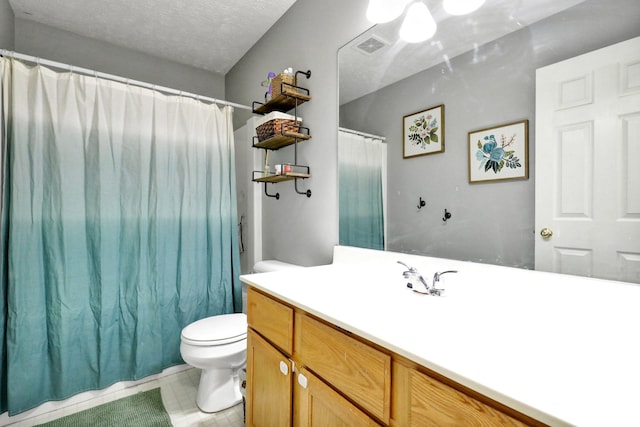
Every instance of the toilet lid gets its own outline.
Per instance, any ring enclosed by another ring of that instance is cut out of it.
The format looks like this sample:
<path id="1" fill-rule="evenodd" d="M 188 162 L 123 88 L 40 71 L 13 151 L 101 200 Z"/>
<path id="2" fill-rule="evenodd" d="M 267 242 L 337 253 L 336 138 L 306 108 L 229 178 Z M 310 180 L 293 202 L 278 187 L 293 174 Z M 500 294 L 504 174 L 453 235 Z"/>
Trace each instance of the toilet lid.
<path id="1" fill-rule="evenodd" d="M 245 313 L 235 313 L 208 317 L 197 321 L 190 324 L 183 329 L 181 335 L 182 341 L 194 345 L 221 345 L 236 342 L 245 339 L 247 334 L 247 321 Z"/>

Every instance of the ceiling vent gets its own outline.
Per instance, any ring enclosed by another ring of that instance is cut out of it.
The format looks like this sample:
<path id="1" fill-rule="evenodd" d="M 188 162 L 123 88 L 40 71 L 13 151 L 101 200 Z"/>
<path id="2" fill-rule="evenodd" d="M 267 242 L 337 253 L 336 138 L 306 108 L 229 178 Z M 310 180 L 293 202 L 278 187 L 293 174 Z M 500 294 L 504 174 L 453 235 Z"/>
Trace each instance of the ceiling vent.
<path id="1" fill-rule="evenodd" d="M 389 43 L 382 39 L 376 36 L 370 36 L 370 37 L 354 46 L 358 51 L 367 55 L 372 55 L 377 51 L 389 45 Z"/>

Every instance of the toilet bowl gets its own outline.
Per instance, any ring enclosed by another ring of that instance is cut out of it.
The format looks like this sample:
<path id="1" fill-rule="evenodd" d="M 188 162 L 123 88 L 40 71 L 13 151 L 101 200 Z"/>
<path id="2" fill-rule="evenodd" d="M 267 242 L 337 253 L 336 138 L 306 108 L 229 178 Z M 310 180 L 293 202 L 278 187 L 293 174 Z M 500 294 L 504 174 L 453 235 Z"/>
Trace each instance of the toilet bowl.
<path id="1" fill-rule="evenodd" d="M 246 366 L 247 330 L 247 321 L 245 313 L 235 313 L 208 317 L 189 324 L 182 330 L 180 352 L 183 359 L 188 365 L 201 369 L 201 375 L 196 400 L 198 407 L 204 412 L 216 412 L 234 406 L 243 400 L 240 391 L 239 371 Z"/>

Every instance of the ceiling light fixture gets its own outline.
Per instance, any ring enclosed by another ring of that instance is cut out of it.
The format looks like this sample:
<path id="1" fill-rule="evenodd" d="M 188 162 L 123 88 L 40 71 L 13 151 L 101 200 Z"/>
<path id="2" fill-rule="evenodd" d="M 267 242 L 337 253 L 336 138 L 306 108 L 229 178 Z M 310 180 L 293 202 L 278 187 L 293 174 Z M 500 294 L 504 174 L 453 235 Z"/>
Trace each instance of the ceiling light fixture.
<path id="1" fill-rule="evenodd" d="M 406 1 L 396 0 L 369 0 L 366 16 L 368 20 L 374 23 L 383 23 L 391 21 L 395 19 L 401 15 L 406 5 Z"/>
<path id="2" fill-rule="evenodd" d="M 417 43 L 422 42 L 430 38 L 436 33 L 437 25 L 427 6 L 422 2 L 416 2 L 410 5 L 399 31 L 401 39 L 410 43 Z"/>
<path id="3" fill-rule="evenodd" d="M 448 14 L 453 15 L 464 15 L 472 12 L 478 9 L 484 4 L 485 0 L 443 0 L 443 8 Z"/>
<path id="4" fill-rule="evenodd" d="M 427 40 L 433 36 L 437 29 L 437 25 L 426 4 L 422 1 L 416 1 L 409 6 L 399 31 L 401 40 L 410 43 L 418 43 Z M 394 20 L 402 14 L 406 6 L 411 0 L 369 0 L 366 16 L 368 20 L 374 23 L 385 23 Z M 485 0 L 443 0 L 443 8 L 449 15 L 464 15 L 473 12 L 479 8 L 484 4 Z"/>

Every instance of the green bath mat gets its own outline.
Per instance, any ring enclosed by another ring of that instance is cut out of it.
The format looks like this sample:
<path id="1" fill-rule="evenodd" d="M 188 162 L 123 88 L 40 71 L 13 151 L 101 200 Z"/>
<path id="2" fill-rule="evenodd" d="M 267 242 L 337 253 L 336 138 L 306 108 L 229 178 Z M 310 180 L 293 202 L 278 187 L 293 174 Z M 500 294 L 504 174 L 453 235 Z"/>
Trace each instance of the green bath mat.
<path id="1" fill-rule="evenodd" d="M 54 420 L 38 426 L 55 427 L 124 427 L 128 426 L 143 427 L 172 427 L 171 420 L 162 403 L 160 388 L 150 390 L 133 395 Z"/>

